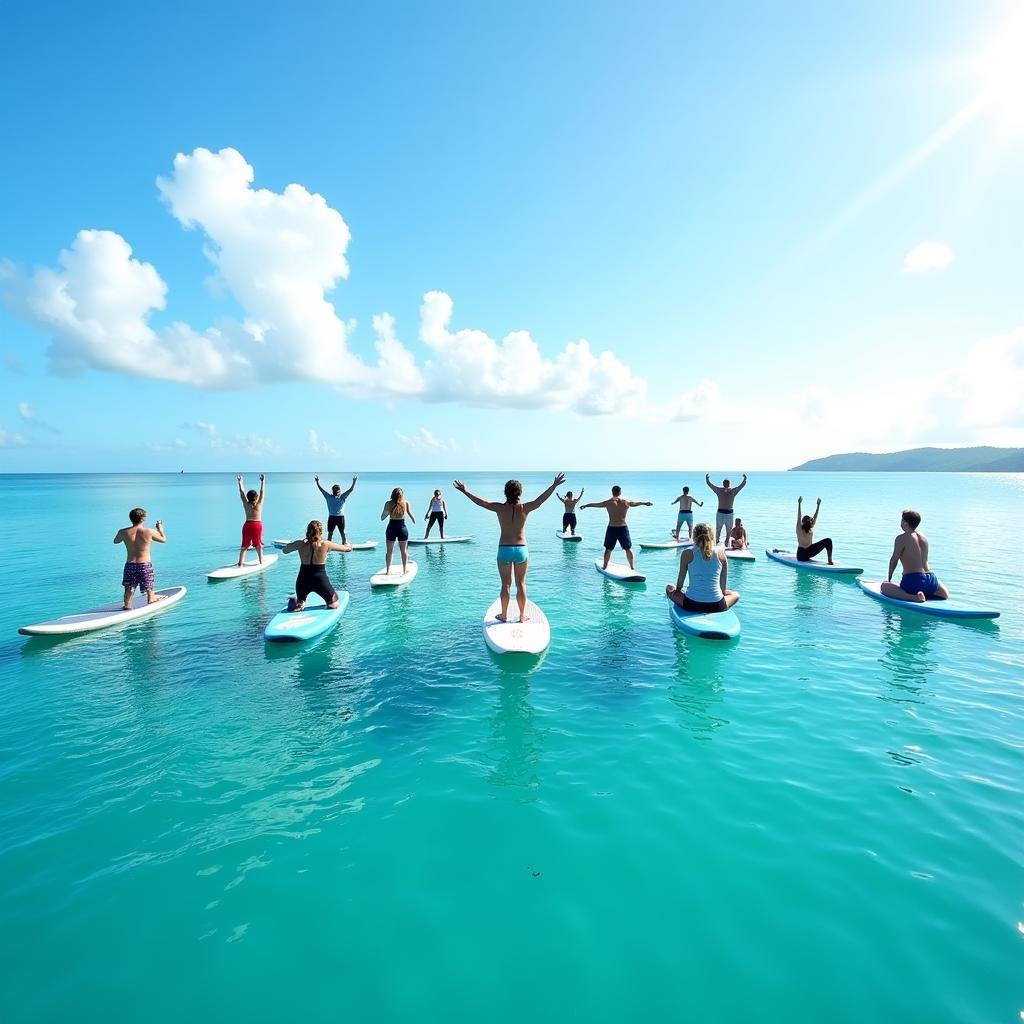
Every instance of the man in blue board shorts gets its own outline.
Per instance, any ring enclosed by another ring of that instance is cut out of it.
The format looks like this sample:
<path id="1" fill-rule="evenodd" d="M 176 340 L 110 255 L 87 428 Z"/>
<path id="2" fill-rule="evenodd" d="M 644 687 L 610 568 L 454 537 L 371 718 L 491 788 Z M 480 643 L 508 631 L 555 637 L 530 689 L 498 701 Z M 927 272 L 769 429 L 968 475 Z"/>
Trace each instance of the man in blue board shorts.
<path id="1" fill-rule="evenodd" d="M 621 496 L 621 487 L 616 485 L 612 487 L 612 497 L 602 502 L 588 503 L 579 508 L 603 508 L 607 510 L 609 521 L 605 537 L 604 569 L 607 569 L 614 548 L 617 543 L 625 552 L 630 569 L 635 569 L 635 564 L 631 539 L 626 521 L 629 508 L 640 506 L 652 506 L 653 502 L 631 500 Z"/>
<path id="2" fill-rule="evenodd" d="M 947 589 L 930 569 L 928 557 L 929 545 L 926 537 L 917 530 L 922 518 L 915 510 L 907 509 L 902 512 L 901 525 L 901 534 L 896 537 L 888 571 L 888 580 L 882 583 L 880 588 L 883 595 L 894 599 L 919 603 L 929 600 L 948 600 L 949 594 Z M 903 574 L 899 585 L 894 584 L 892 580 L 897 564 L 902 564 Z"/>

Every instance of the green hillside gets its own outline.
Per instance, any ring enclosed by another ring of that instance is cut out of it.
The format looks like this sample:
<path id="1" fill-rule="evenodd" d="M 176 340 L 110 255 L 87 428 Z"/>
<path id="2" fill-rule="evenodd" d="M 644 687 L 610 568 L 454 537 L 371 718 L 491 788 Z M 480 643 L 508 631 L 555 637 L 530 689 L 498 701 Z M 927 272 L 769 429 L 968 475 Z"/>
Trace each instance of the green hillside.
<path id="1" fill-rule="evenodd" d="M 869 471 L 912 472 L 1024 472 L 1024 449 L 981 446 L 965 448 L 920 448 L 890 453 L 850 453 L 834 455 L 812 460 L 795 467 L 790 471 L 821 471 L 844 472 Z"/>

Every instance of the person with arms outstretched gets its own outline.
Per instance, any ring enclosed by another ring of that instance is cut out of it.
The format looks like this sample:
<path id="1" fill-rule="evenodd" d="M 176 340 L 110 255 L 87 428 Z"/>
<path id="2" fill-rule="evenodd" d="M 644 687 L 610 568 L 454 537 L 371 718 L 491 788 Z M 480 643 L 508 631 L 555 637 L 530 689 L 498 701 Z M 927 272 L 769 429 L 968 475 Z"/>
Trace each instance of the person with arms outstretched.
<path id="1" fill-rule="evenodd" d="M 245 521 L 242 528 L 240 552 L 238 562 L 239 568 L 243 565 L 246 552 L 250 546 L 255 549 L 259 563 L 262 564 L 263 558 L 262 531 L 262 514 L 265 492 L 265 476 L 261 473 L 259 477 L 260 481 L 259 493 L 253 489 L 245 491 L 242 474 L 236 477 L 239 494 L 245 513 Z"/>
<path id="2" fill-rule="evenodd" d="M 453 482 L 454 487 L 479 506 L 496 513 L 500 526 L 500 535 L 497 553 L 497 566 L 501 583 L 499 621 L 507 621 L 513 576 L 516 584 L 516 599 L 521 623 L 530 620 L 526 613 L 527 597 L 526 579 L 529 563 L 529 557 L 525 529 L 527 517 L 544 503 L 566 479 L 564 473 L 558 473 L 551 484 L 532 501 L 522 502 L 522 484 L 517 480 L 508 480 L 504 486 L 505 502 L 488 501 L 470 492 L 460 479 Z"/>
<path id="3" fill-rule="evenodd" d="M 151 557 L 151 542 L 166 543 L 162 520 L 156 520 L 155 530 L 143 526 L 147 513 L 145 509 L 136 507 L 129 512 L 130 526 L 121 528 L 113 539 L 113 544 L 124 543 L 126 550 L 126 561 L 123 572 L 122 585 L 124 589 L 123 608 L 128 611 L 132 606 L 132 599 L 137 588 L 146 593 L 148 605 L 163 600 L 163 596 L 155 594 L 155 577 Z"/>
<path id="4" fill-rule="evenodd" d="M 316 519 L 308 524 L 305 538 L 291 541 L 282 548 L 282 553 L 300 552 L 300 567 L 295 584 L 295 602 L 291 610 L 302 611 L 310 593 L 317 593 L 330 609 L 338 608 L 339 596 L 330 582 L 326 572 L 327 555 L 331 551 L 347 552 L 352 550 L 350 545 L 323 540 L 323 524 Z"/>
<path id="5" fill-rule="evenodd" d="M 881 583 L 881 593 L 889 598 L 920 603 L 929 600 L 945 600 L 949 598 L 949 591 L 931 570 L 929 562 L 929 544 L 927 538 L 917 531 L 921 521 L 921 515 L 913 509 L 907 509 L 902 512 L 901 525 L 901 534 L 896 537 L 888 571 L 888 581 Z M 899 585 L 894 584 L 892 580 L 897 564 L 902 564 L 902 577 Z"/>
<path id="6" fill-rule="evenodd" d="M 397 540 L 399 544 L 404 576 L 408 571 L 408 558 L 407 553 L 409 534 L 405 520 L 407 516 L 415 524 L 415 517 L 401 487 L 395 487 L 389 500 L 385 502 L 380 518 L 382 522 L 387 518 L 385 574 L 390 574 L 394 546 Z"/>
<path id="7" fill-rule="evenodd" d="M 621 497 L 621 487 L 615 484 L 612 488 L 612 497 L 602 502 L 588 503 L 580 506 L 581 510 L 588 508 L 603 508 L 608 512 L 609 524 L 605 533 L 603 567 L 607 570 L 615 544 L 619 544 L 624 551 L 631 571 L 635 569 L 635 564 L 630 534 L 626 521 L 629 508 L 641 506 L 652 507 L 652 501 L 637 501 Z"/>
<path id="8" fill-rule="evenodd" d="M 357 477 L 353 475 L 350 487 L 346 490 L 342 491 L 339 484 L 334 484 L 329 492 L 322 487 L 319 476 L 315 476 L 314 480 L 317 487 L 326 500 L 328 513 L 327 533 L 328 541 L 332 541 L 335 529 L 339 529 L 343 545 L 347 543 L 344 509 L 347 500 L 354 490 L 357 482 Z"/>
<path id="9" fill-rule="evenodd" d="M 827 564 L 833 565 L 833 540 L 829 537 L 816 542 L 813 539 L 813 532 L 818 520 L 821 506 L 821 499 L 817 498 L 815 513 L 811 516 L 802 513 L 802 495 L 798 500 L 796 520 L 796 533 L 798 545 L 796 555 L 798 561 L 807 562 L 823 551 L 827 553 Z"/>
<path id="10" fill-rule="evenodd" d="M 747 474 L 744 473 L 740 485 L 732 487 L 729 479 L 724 479 L 721 487 L 712 484 L 709 474 L 705 477 L 707 485 L 716 494 L 718 501 L 714 539 L 716 544 L 724 527 L 726 539 L 734 524 L 734 509 L 735 499 L 738 494 L 747 484 Z"/>
<path id="11" fill-rule="evenodd" d="M 684 610 L 697 613 L 713 613 L 725 611 L 733 606 L 740 598 L 739 592 L 728 589 L 728 562 L 725 553 L 717 548 L 710 524 L 698 523 L 693 532 L 694 546 L 681 554 L 679 571 L 676 585 L 666 585 L 666 596 Z M 683 588 L 688 575 L 690 586 Z"/>
<path id="12" fill-rule="evenodd" d="M 564 497 L 556 492 L 556 498 L 562 502 L 564 506 L 564 511 L 562 521 L 562 532 L 575 537 L 577 522 L 577 517 L 575 513 L 576 507 L 585 492 L 585 488 L 582 488 L 576 497 L 571 490 L 567 491 Z"/>
<path id="13" fill-rule="evenodd" d="M 679 541 L 681 526 L 686 523 L 688 539 L 692 538 L 693 516 L 693 504 L 703 507 L 704 503 L 690 495 L 688 486 L 684 486 L 682 492 L 671 504 L 679 504 L 676 527 L 672 532 L 673 538 Z"/>
<path id="14" fill-rule="evenodd" d="M 439 527 L 440 539 L 444 540 L 444 523 L 448 516 L 446 505 L 439 488 L 435 490 L 429 504 L 427 513 L 428 519 L 424 539 L 429 537 L 431 529 L 436 522 Z"/>

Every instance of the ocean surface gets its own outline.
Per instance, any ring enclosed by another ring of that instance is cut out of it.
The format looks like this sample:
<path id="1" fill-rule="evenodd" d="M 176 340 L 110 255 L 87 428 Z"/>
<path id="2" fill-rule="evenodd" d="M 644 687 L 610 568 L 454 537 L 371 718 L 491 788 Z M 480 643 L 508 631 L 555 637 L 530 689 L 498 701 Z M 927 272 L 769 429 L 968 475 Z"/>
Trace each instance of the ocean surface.
<path id="1" fill-rule="evenodd" d="M 233 475 L 0 476 L 3 605 L 0 609 L 0 1014 L 4 1021 L 524 1021 L 1017 1022 L 1024 1004 L 1024 626 L 1021 595 L 1024 475 L 754 474 L 737 503 L 759 561 L 729 566 L 744 632 L 731 644 L 687 639 L 672 628 L 662 588 L 676 577 L 674 552 L 640 553 L 648 584 L 630 589 L 596 574 L 605 513 L 580 512 L 581 544 L 559 542 L 561 505 L 554 499 L 529 520 L 530 593 L 552 621 L 552 647 L 539 662 L 507 663 L 485 648 L 479 620 L 497 593 L 495 519 L 453 490 L 450 475 L 363 474 L 347 509 L 350 539 L 384 538 L 378 514 L 393 485 L 405 485 L 419 519 L 435 485 L 445 490 L 451 534 L 472 533 L 476 543 L 415 552 L 420 575 L 399 591 L 372 592 L 367 579 L 383 565 L 383 550 L 330 556 L 330 577 L 352 600 L 338 628 L 310 647 L 268 647 L 261 631 L 292 590 L 295 555 L 257 577 L 210 585 L 204 573 L 236 558 L 241 516 Z M 763 558 L 766 545 L 792 547 L 796 496 L 824 499 L 817 537 L 833 536 L 837 558 L 883 578 L 903 507 L 919 508 L 937 572 L 957 596 L 1002 609 L 999 621 L 974 625 L 928 619 L 879 606 L 846 580 L 800 574 Z M 60 642 L 21 638 L 16 627 L 118 599 L 123 555 L 110 540 L 137 503 L 165 521 L 170 543 L 156 550 L 157 586 L 187 585 L 188 597 L 167 613 L 127 627 Z M 630 513 L 633 539 L 664 539 L 676 519 L 669 503 L 685 484 L 715 507 L 700 474 L 579 474 L 566 485 L 600 501 L 613 483 L 656 505 Z M 297 536 L 326 510 L 310 476 L 273 474 L 267 483 L 266 538 Z M 472 490 L 499 499 L 505 474 L 465 474 Z M 527 497 L 543 489 L 551 475 L 524 476 Z"/>

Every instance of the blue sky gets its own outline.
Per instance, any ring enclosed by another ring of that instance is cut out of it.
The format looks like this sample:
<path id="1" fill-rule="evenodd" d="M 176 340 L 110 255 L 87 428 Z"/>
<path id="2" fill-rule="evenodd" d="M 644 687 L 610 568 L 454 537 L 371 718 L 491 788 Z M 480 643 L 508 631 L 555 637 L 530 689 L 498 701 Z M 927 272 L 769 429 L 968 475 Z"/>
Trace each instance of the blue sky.
<path id="1" fill-rule="evenodd" d="M 1001 2 L 645 5 L 634 11 L 613 3 L 393 5 L 206 5 L 8 6 L 0 33 L 0 113 L 8 145 L 0 174 L 0 471 L 160 469 L 740 469 L 781 468 L 830 451 L 973 443 L 1024 444 L 1024 314 L 1022 300 L 1024 81 L 1004 55 L 1024 39 L 1018 7 Z"/>

